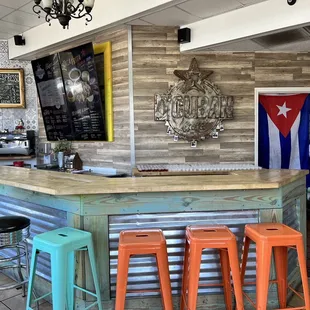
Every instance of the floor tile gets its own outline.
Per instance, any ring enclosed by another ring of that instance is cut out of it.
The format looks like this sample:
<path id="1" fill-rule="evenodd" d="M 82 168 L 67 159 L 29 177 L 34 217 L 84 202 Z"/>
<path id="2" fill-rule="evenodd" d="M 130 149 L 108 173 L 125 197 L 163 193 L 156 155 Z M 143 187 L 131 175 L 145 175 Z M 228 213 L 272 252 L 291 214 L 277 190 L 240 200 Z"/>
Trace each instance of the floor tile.
<path id="1" fill-rule="evenodd" d="M 11 310 L 4 305 L 5 304 L 0 303 L 0 310 Z"/>
<path id="2" fill-rule="evenodd" d="M 0 291 L 0 301 L 3 301 L 15 296 L 23 294 L 22 293 L 22 289 L 12 289 L 10 290 Z"/>

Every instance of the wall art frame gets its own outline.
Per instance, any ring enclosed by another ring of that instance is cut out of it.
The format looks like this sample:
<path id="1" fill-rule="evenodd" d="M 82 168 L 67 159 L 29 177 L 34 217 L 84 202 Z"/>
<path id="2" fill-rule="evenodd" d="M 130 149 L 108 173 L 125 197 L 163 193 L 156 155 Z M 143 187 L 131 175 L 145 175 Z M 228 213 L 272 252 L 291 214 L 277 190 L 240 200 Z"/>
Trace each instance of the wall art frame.
<path id="1" fill-rule="evenodd" d="M 20 68 L 0 68 L 0 108 L 16 108 L 23 109 L 26 107 L 25 100 L 25 91 L 24 74 L 24 70 Z"/>

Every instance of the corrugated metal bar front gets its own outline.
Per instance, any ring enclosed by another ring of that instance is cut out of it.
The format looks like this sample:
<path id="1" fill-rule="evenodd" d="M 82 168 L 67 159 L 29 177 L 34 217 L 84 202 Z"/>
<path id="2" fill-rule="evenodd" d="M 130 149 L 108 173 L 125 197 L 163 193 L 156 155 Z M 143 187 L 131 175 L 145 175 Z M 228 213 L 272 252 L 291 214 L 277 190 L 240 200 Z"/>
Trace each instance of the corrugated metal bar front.
<path id="1" fill-rule="evenodd" d="M 297 200 L 293 200 L 293 201 L 286 205 L 283 209 L 283 224 L 287 225 L 296 230 L 300 231 L 300 222 L 298 216 L 297 208 L 299 207 L 299 201 Z M 288 253 L 288 259 L 289 265 L 288 269 L 288 273 L 290 276 L 298 264 L 298 260 L 297 251 L 293 249 L 290 249 Z"/>
<path id="2" fill-rule="evenodd" d="M 160 228 L 164 231 L 168 247 L 170 275 L 171 277 L 173 294 L 179 294 L 181 285 L 182 277 L 183 261 L 185 237 L 185 227 L 188 225 L 201 225 L 220 224 L 229 226 L 238 239 L 239 249 L 241 253 L 243 239 L 244 225 L 250 223 L 258 223 L 258 210 L 244 211 L 237 211 L 200 212 L 186 213 L 146 214 L 141 214 L 118 216 L 109 216 L 110 259 L 111 291 L 113 297 L 115 297 L 117 268 L 118 246 L 118 241 L 120 230 Z M 136 290 L 159 289 L 159 285 L 155 257 L 140 256 L 131 258 L 130 263 L 128 282 L 128 290 Z M 219 254 L 213 250 L 205 250 L 202 258 L 200 279 L 201 283 L 220 283 L 222 278 L 219 262 Z M 255 261 L 254 244 L 250 250 L 246 276 L 249 281 L 254 280 L 255 274 Z M 201 287 L 199 293 L 222 293 L 222 288 L 218 287 Z M 154 296 L 160 293 L 148 292 L 142 296 Z M 129 296 L 141 296 L 141 293 L 130 293 Z M 253 287 L 248 287 L 248 290 L 253 290 Z"/>
<path id="3" fill-rule="evenodd" d="M 0 196 L 0 216 L 6 216 L 10 215 L 19 216 L 23 216 L 28 217 L 31 221 L 31 239 L 35 235 L 62 227 L 66 226 L 67 222 L 67 214 L 66 212 L 35 204 L 16 199 L 11 198 L 1 195 Z M 44 253 L 39 255 L 37 266 L 37 274 L 46 279 L 50 281 L 50 262 L 49 255 Z M 14 251 L 10 250 L 6 250 L 1 253 L 1 255 L 12 255 Z M 29 252 L 33 248 L 29 245 Z"/>

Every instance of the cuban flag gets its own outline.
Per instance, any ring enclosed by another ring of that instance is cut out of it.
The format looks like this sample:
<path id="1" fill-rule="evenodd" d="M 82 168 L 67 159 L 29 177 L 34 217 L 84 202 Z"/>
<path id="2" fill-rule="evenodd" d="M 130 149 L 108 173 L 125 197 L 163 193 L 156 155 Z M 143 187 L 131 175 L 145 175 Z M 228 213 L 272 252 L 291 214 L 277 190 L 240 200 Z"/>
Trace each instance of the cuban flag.
<path id="1" fill-rule="evenodd" d="M 298 94 L 294 95 L 279 96 L 275 95 L 260 95 L 259 98 L 259 166 L 264 168 L 285 169 L 309 169 L 309 111 L 310 95 L 306 94 Z"/>

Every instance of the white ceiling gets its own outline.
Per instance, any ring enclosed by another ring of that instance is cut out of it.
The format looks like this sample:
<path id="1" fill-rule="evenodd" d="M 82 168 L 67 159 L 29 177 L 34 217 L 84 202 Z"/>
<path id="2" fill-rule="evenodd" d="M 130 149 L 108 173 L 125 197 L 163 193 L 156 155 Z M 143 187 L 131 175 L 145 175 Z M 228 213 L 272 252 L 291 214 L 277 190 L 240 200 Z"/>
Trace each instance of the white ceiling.
<path id="1" fill-rule="evenodd" d="M 129 22 L 129 24 L 136 25 L 149 25 L 151 24 L 165 26 L 178 26 L 194 22 L 213 16 L 221 14 L 250 5 L 265 1 L 267 0 L 189 0 L 170 8 L 147 15 Z"/>
<path id="2" fill-rule="evenodd" d="M 266 0 L 184 0 L 184 2 L 174 6 L 142 17 L 129 22 L 129 24 L 138 25 L 145 25 L 178 26 L 196 21 L 233 10 L 241 8 L 245 6 L 265 1 Z M 33 0 L 0 0 L 0 39 L 8 39 L 29 29 L 45 22 L 44 18 L 39 19 L 32 9 L 34 2 Z M 60 27 L 56 30 L 63 31 Z"/>
<path id="3" fill-rule="evenodd" d="M 39 19 L 35 13 L 33 13 L 32 8 L 34 4 L 33 0 L 0 0 L 0 39 L 8 39 L 12 37 L 17 34 L 23 33 L 25 31 L 37 26 L 46 21 L 42 18 Z"/>
<path id="4" fill-rule="evenodd" d="M 178 26 L 194 22 L 230 11 L 242 8 L 242 7 L 254 4 L 268 0 L 187 0 L 172 7 L 153 13 L 144 15 L 138 19 L 131 20 L 128 24 L 135 25 L 149 25 L 172 26 Z M 33 0 L 0 0 L 0 40 L 5 40 L 39 25 L 46 22 L 43 17 L 39 19 L 32 9 L 34 2 Z M 272 44 L 264 42 L 264 44 L 258 39 L 248 39 L 221 45 L 206 49 L 210 51 L 306 51 L 310 49 L 310 29 L 304 36 L 304 32 L 299 34 L 299 37 L 294 37 L 288 32 L 287 37 L 293 39 L 286 42 L 276 42 Z M 54 23 L 52 26 L 56 27 L 57 31 L 66 31 Z"/>

